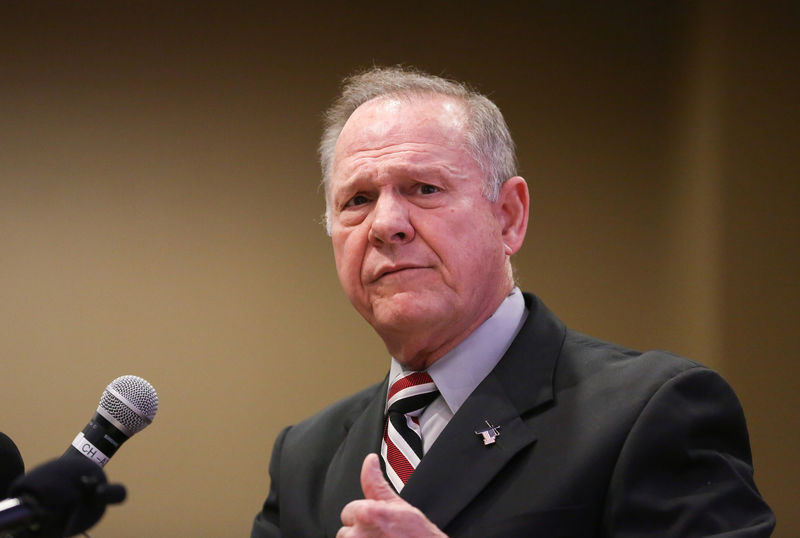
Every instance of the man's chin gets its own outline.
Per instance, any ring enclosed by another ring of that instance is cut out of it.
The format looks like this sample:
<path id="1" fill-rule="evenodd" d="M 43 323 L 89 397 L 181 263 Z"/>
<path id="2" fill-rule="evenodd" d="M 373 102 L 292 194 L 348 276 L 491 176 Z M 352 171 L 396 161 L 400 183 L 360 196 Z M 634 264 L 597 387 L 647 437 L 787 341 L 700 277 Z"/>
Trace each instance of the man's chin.
<path id="1" fill-rule="evenodd" d="M 388 298 L 382 298 L 372 303 L 370 324 L 380 333 L 386 331 L 390 332 L 412 330 L 417 330 L 421 327 L 429 326 L 437 320 L 442 320 L 441 308 L 431 302 L 430 292 L 404 292 L 395 294 Z"/>

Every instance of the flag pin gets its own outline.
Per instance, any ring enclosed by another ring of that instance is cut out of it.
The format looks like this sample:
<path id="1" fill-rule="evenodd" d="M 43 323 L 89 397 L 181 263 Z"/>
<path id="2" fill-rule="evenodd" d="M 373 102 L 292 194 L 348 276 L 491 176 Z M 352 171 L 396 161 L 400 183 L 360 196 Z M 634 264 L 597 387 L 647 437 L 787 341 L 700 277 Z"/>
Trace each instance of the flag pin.
<path id="1" fill-rule="evenodd" d="M 488 428 L 481 430 L 476 430 L 474 433 L 482 438 L 483 444 L 486 445 L 494 444 L 499 436 L 500 426 L 493 426 L 488 420 L 484 420 Z"/>

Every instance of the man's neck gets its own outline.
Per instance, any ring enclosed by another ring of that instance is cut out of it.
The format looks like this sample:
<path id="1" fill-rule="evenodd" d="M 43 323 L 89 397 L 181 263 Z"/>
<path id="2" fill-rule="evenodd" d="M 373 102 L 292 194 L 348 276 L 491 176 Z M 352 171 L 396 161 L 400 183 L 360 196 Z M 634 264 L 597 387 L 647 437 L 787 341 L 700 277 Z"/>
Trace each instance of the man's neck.
<path id="1" fill-rule="evenodd" d="M 443 330 L 437 333 L 429 327 L 423 327 L 417 332 L 404 331 L 396 335 L 396 338 L 384 338 L 387 349 L 393 358 L 406 369 L 420 371 L 428 369 L 437 361 L 449 353 L 463 342 L 477 329 L 496 313 L 498 309 L 516 288 L 511 285 L 506 292 L 498 296 L 490 308 L 485 309 L 483 314 L 463 329 L 451 336 L 447 336 L 447 331 Z M 454 322 L 449 326 L 456 326 Z"/>

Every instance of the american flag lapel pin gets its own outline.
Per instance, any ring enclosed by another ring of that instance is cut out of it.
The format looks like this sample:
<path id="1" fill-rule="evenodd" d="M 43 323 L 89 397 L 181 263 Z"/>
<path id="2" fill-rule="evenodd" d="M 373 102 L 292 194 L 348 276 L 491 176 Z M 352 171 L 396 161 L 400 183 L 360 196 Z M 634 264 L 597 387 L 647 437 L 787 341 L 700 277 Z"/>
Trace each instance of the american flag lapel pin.
<path id="1" fill-rule="evenodd" d="M 488 421 L 490 420 L 485 420 L 487 427 L 486 429 L 477 430 L 473 433 L 481 437 L 484 445 L 490 445 L 495 443 L 497 438 L 500 434 L 500 426 L 494 426 Z"/>

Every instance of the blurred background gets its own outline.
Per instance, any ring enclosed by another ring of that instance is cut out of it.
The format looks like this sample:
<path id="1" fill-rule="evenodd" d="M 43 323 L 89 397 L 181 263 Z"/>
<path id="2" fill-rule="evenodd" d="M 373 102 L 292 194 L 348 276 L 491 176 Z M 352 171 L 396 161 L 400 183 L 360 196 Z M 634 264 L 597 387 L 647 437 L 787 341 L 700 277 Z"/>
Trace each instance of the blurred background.
<path id="1" fill-rule="evenodd" d="M 133 374 L 147 378 L 159 392 L 160 409 L 153 425 L 129 441 L 105 468 L 110 479 L 128 486 L 129 500 L 108 510 L 93 537 L 246 536 L 268 489 L 267 463 L 278 430 L 384 376 L 389 361 L 384 346 L 352 309 L 337 284 L 329 241 L 320 223 L 324 207 L 315 153 L 323 111 L 335 96 L 342 76 L 372 64 L 408 64 L 469 82 L 501 106 L 518 145 L 521 171 L 532 187 L 533 211 L 526 244 L 515 261 L 523 288 L 537 293 L 570 327 L 638 349 L 663 348 L 718 368 L 740 395 L 749 422 L 757 483 L 779 518 L 776 536 L 800 536 L 798 351 L 800 162 L 798 3 L 789 2 L 404 2 L 390 7 L 362 2 L 335 3 L 87 1 L 1 1 L 0 15 L 0 429 L 16 440 L 29 469 L 61 453 L 93 414 L 104 386 L 118 375 Z"/>

